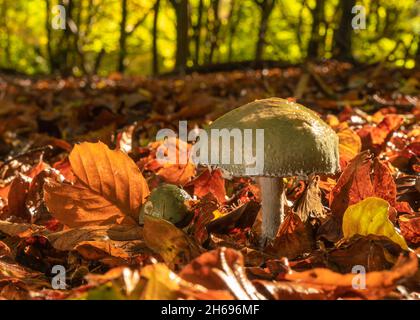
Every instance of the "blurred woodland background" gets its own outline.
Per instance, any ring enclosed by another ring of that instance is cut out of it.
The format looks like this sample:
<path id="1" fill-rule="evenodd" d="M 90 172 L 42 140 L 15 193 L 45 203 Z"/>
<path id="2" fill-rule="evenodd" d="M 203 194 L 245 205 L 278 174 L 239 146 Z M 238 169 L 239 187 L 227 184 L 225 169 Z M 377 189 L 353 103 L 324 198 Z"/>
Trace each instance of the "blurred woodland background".
<path id="1" fill-rule="evenodd" d="M 420 3 L 413 0 L 298 0 L 294 1 L 278 0 L 66 0 L 62 1 L 46 0 L 0 0 L 0 70 L 28 74 L 54 74 L 79 76 L 89 74 L 107 75 L 115 71 L 133 75 L 153 75 L 171 72 L 226 70 L 240 66 L 277 66 L 327 58 L 333 58 L 358 63 L 374 63 L 384 61 L 398 67 L 413 68 L 420 63 Z M 350 24 L 355 15 L 351 10 L 355 4 L 364 6 L 366 15 L 366 30 L 354 30 Z M 57 5 L 63 5 L 66 10 L 66 30 L 53 29 L 51 23 L 54 16 L 52 9 Z"/>

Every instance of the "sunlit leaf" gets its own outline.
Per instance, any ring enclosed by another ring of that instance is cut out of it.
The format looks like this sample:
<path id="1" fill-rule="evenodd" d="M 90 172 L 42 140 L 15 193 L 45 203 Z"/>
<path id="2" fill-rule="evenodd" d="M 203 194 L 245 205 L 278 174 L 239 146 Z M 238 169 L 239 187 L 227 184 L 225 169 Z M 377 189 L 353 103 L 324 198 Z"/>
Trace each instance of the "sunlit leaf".
<path id="1" fill-rule="evenodd" d="M 389 203 L 382 199 L 373 197 L 369 197 L 356 204 L 350 206 L 345 212 L 343 218 L 343 231 L 344 237 L 349 238 L 356 234 L 365 235 L 373 234 L 376 235 L 382 235 L 387 237 L 394 242 L 400 245 L 403 249 L 407 250 L 408 248 L 404 239 L 397 231 L 388 217 L 388 211 L 390 207 Z"/>

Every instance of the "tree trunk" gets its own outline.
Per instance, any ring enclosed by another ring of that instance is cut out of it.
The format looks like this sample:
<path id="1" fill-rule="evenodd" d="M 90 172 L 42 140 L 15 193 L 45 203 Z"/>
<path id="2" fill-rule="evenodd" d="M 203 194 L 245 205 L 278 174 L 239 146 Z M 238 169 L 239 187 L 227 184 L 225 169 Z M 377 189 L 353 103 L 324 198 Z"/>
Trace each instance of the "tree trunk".
<path id="1" fill-rule="evenodd" d="M 157 75 L 159 72 L 159 61 L 157 44 L 158 28 L 158 18 L 160 6 L 160 0 L 156 0 L 154 7 L 153 29 L 152 34 L 152 41 L 153 41 L 152 45 L 153 65 L 153 75 Z"/>
<path id="2" fill-rule="evenodd" d="M 210 41 L 210 49 L 208 59 L 208 63 L 212 65 L 215 49 L 217 48 L 218 40 L 218 36 L 220 28 L 221 23 L 220 22 L 219 11 L 219 7 L 220 1 L 218 0 L 212 0 L 211 3 L 213 15 L 213 19 L 211 36 Z"/>
<path id="3" fill-rule="evenodd" d="M 194 26 L 194 43 L 195 47 L 194 52 L 194 65 L 198 65 L 199 64 L 199 60 L 200 54 L 199 56 L 200 51 L 201 33 L 202 22 L 204 6 L 204 0 L 199 0 L 199 4 L 197 10 L 197 21 L 195 25 Z"/>
<path id="4" fill-rule="evenodd" d="M 264 52 L 266 34 L 268 27 L 269 18 L 274 8 L 275 0 L 266 0 L 260 1 L 256 0 L 257 5 L 260 7 L 261 15 L 259 26 L 258 37 L 256 46 L 255 61 L 258 62 L 262 61 Z"/>
<path id="5" fill-rule="evenodd" d="M 127 0 L 122 0 L 121 5 L 121 18 L 120 27 L 119 46 L 118 67 L 118 72 L 123 73 L 125 68 L 124 62 L 126 55 L 126 44 L 127 34 L 126 30 L 127 18 Z"/>
<path id="6" fill-rule="evenodd" d="M 321 43 L 320 28 L 321 22 L 324 21 L 324 4 L 325 4 L 324 0 L 317 0 L 315 3 L 315 8 L 311 11 L 313 20 L 312 24 L 310 42 L 309 40 L 307 56 L 310 58 L 317 58 L 319 55 L 319 48 Z"/>
<path id="7" fill-rule="evenodd" d="M 343 60 L 353 60 L 352 53 L 352 24 L 351 26 L 352 18 L 352 9 L 356 2 L 356 0 L 340 0 L 341 13 L 341 17 L 338 29 L 335 30 L 334 36 L 334 40 L 333 55 L 336 59 Z"/>
<path id="8" fill-rule="evenodd" d="M 188 0 L 170 0 L 171 3 L 175 11 L 176 17 L 176 27 L 177 31 L 176 48 L 175 71 L 179 73 L 184 73 L 186 68 L 189 51 L 189 46 L 188 27 L 189 29 L 188 20 Z"/>

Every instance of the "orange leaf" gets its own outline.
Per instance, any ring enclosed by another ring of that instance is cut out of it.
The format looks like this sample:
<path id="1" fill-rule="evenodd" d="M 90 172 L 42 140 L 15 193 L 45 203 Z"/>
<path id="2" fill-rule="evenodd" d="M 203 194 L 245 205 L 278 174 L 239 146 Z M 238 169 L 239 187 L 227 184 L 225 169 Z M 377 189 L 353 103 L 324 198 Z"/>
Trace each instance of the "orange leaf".
<path id="1" fill-rule="evenodd" d="M 361 150 L 362 145 L 361 140 L 357 133 L 348 127 L 344 128 L 340 128 L 337 134 L 339 138 L 339 148 L 340 162 L 340 166 L 342 170 L 347 166 L 348 162 L 354 158 Z"/>
<path id="2" fill-rule="evenodd" d="M 118 222 L 127 222 L 134 223 L 133 219 L 137 220 L 140 207 L 149 193 L 147 184 L 141 173 L 133 161 L 124 152 L 111 150 L 102 143 L 83 143 L 74 147 L 69 157 L 73 172 L 78 179 L 75 184 L 59 183 L 48 180 L 44 187 L 46 204 L 50 212 L 60 221 L 70 227 L 89 225 L 101 225 Z"/>
<path id="3" fill-rule="evenodd" d="M 110 150 L 104 143 L 90 143 L 86 142 L 75 146 L 69 157 L 70 163 L 74 174 L 91 190 L 104 196 L 103 197 L 112 201 L 126 213 L 136 219 L 138 218 L 139 208 L 149 194 L 148 186 L 145 180 L 137 166 L 131 158 L 121 151 Z"/>
<path id="4" fill-rule="evenodd" d="M 201 174 L 194 180 L 190 183 L 194 186 L 194 195 L 195 195 L 201 198 L 202 197 L 209 193 L 212 193 L 218 201 L 218 202 L 222 204 L 227 200 L 225 198 L 226 194 L 225 185 L 225 181 L 221 174 L 221 170 L 217 169 L 210 172 L 208 169 Z"/>

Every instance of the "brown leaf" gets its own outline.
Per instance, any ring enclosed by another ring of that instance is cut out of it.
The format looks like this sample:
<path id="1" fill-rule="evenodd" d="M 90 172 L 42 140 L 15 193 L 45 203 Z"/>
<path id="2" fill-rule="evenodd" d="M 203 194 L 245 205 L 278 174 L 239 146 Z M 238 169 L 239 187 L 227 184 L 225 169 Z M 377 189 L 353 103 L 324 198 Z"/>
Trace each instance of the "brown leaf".
<path id="1" fill-rule="evenodd" d="M 340 177 L 336 185 L 333 189 L 330 195 L 330 208 L 335 217 L 340 219 L 349 205 L 354 204 L 367 197 L 374 195 L 374 192 L 372 184 L 369 178 L 371 169 L 371 162 L 368 152 L 362 152 L 351 161 Z"/>
<path id="2" fill-rule="evenodd" d="M 117 223 L 129 223 L 134 224 L 135 220 L 125 214 L 117 205 L 106 198 L 102 195 L 97 193 L 80 183 L 77 183 L 73 185 L 65 183 L 58 183 L 47 179 L 44 185 L 44 198 L 49 212 L 61 222 L 71 228 L 87 226 L 106 225 Z"/>
<path id="3" fill-rule="evenodd" d="M 340 126 L 337 134 L 339 138 L 339 146 L 340 164 L 341 170 L 344 170 L 350 160 L 352 160 L 361 150 L 362 145 L 361 140 L 359 136 L 356 132 L 347 126 Z"/>
<path id="4" fill-rule="evenodd" d="M 200 254 L 200 250 L 196 244 L 181 230 L 168 221 L 147 215 L 146 214 L 144 222 L 144 238 L 148 247 L 152 250 L 160 255 L 164 260 L 167 263 L 171 266 L 183 265 Z"/>
<path id="5" fill-rule="evenodd" d="M 21 174 L 19 174 L 13 181 L 11 184 L 10 189 L 8 196 L 9 215 L 20 218 L 24 220 L 28 221 L 30 220 L 30 216 L 25 204 L 25 202 L 29 189 L 31 182 L 30 178 Z"/>
<path id="6" fill-rule="evenodd" d="M 311 225 L 307 222 L 302 222 L 298 215 L 293 213 L 288 214 L 281 226 L 277 236 L 273 243 L 267 246 L 265 250 L 268 253 L 280 257 L 285 257 L 292 259 L 306 252 L 311 252 L 315 245 L 315 241 Z"/>
<path id="7" fill-rule="evenodd" d="M 46 235 L 47 238 L 53 246 L 55 248 L 59 250 L 68 251 L 73 250 L 79 243 L 87 241 L 107 241 L 111 240 L 118 241 L 127 241 L 140 240 L 143 238 L 142 233 L 142 228 L 137 225 L 108 225 L 106 226 L 88 226 L 51 233 Z"/>
<path id="8" fill-rule="evenodd" d="M 403 215 L 399 217 L 399 223 L 403 237 L 408 241 L 413 244 L 418 245 L 420 244 L 420 214 L 416 214 L 418 215 Z"/>
<path id="9" fill-rule="evenodd" d="M 371 234 L 366 236 L 356 235 L 347 240 L 343 241 L 336 245 L 336 247 L 328 251 L 327 257 L 328 263 L 341 273 L 350 273 L 354 265 L 360 265 L 364 266 L 367 272 L 388 269 L 395 263 L 398 257 L 402 252 L 401 247 L 383 236 L 379 236 Z"/>
<path id="10" fill-rule="evenodd" d="M 294 212 L 301 218 L 302 222 L 306 222 L 309 217 L 319 218 L 325 218 L 324 209 L 321 200 L 321 193 L 319 187 L 319 177 L 314 175 L 309 181 L 307 186 L 305 190 L 299 199 L 295 203 L 295 207 Z"/>
<path id="11" fill-rule="evenodd" d="M 248 299 L 264 300 L 264 298 L 255 288 L 247 278 L 244 269 L 243 255 L 235 250 L 223 247 L 216 250 L 210 251 L 203 254 L 194 260 L 188 265 L 183 268 L 179 275 L 182 278 L 192 283 L 199 284 L 210 290 L 228 290 L 238 299 Z"/>
<path id="12" fill-rule="evenodd" d="M 100 261 L 105 264 L 112 266 L 115 266 L 123 264 L 129 259 L 129 254 L 121 248 L 117 247 L 110 241 L 82 241 L 74 248 L 84 259 L 94 261 Z"/>
<path id="13" fill-rule="evenodd" d="M 301 284 L 310 286 L 314 285 L 321 286 L 323 290 L 333 292 L 341 291 L 343 296 L 344 293 L 354 293 L 369 299 L 379 299 L 383 298 L 393 290 L 399 281 L 403 279 L 408 279 L 416 274 L 418 266 L 418 259 L 415 253 L 411 252 L 408 258 L 400 258 L 399 260 L 391 270 L 379 271 L 375 271 L 366 273 L 366 290 L 353 289 L 354 273 L 346 274 L 340 274 L 324 268 L 317 268 L 302 272 L 296 272 L 285 275 L 286 280 L 297 282 Z"/>
<path id="14" fill-rule="evenodd" d="M 209 193 L 212 193 L 218 201 L 221 204 L 225 203 L 226 199 L 225 181 L 223 177 L 220 169 L 217 169 L 210 172 L 210 170 L 206 170 L 196 178 L 190 183 L 194 186 L 194 195 L 201 198 L 202 197 Z"/>

